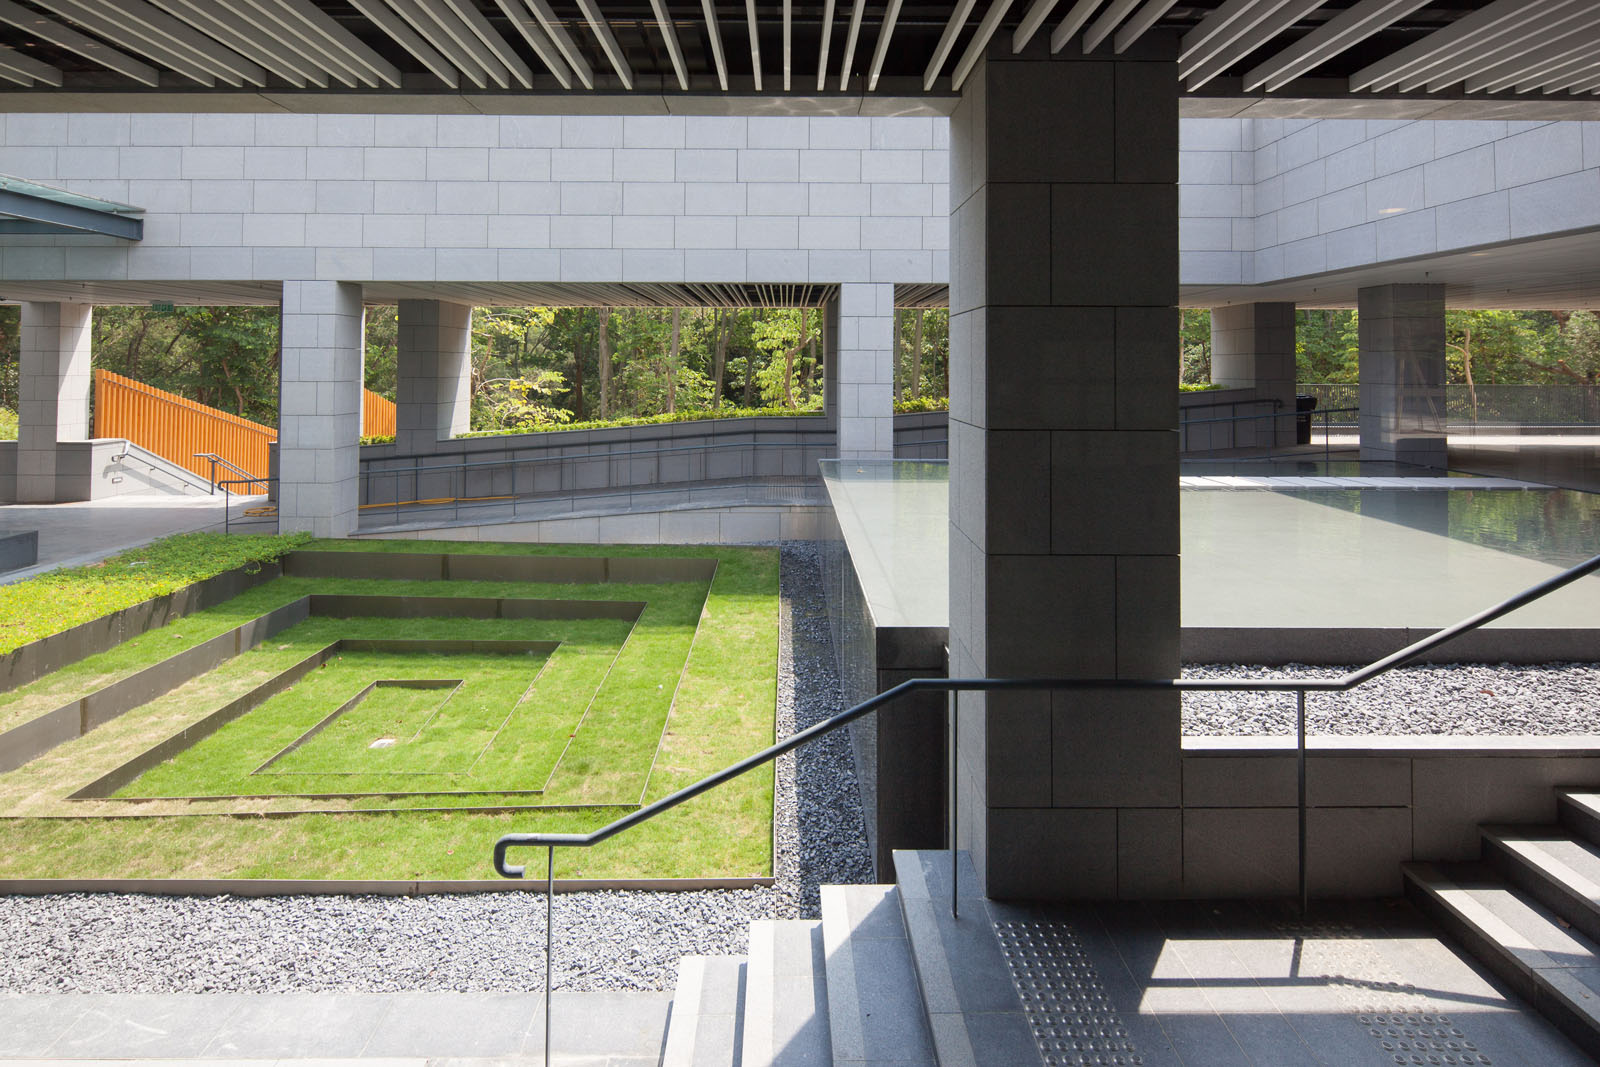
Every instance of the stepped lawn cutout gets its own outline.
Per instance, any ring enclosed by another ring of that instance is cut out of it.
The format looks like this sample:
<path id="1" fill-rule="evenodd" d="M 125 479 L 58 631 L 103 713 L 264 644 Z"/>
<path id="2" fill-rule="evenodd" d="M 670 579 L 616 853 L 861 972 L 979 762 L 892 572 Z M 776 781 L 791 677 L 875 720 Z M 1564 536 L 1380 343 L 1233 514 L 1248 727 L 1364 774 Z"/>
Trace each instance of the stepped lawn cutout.
<path id="1" fill-rule="evenodd" d="M 0 776 L 0 878 L 280 878 L 438 880 L 491 878 L 491 844 L 504 832 L 590 830 L 772 743 L 779 630 L 776 550 L 709 547 L 538 546 L 410 542 L 317 542 L 285 558 L 283 575 L 0 696 L 0 736 L 172 657 L 238 631 L 240 652 Z M 772 770 L 764 767 L 598 848 L 558 852 L 557 876 L 571 878 L 763 878 L 772 875 Z"/>

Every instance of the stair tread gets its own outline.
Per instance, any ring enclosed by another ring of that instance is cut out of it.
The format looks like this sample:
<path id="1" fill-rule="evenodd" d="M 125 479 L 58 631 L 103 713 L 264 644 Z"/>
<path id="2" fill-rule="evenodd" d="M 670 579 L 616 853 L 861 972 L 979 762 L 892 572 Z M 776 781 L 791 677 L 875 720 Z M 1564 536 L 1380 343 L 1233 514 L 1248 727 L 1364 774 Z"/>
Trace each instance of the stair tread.
<path id="1" fill-rule="evenodd" d="M 920 995 L 909 942 L 901 916 L 897 889 L 893 886 L 823 886 L 821 892 L 830 1047 L 834 1063 L 891 1061 L 899 1067 L 934 1067 L 936 1059 Z"/>
<path id="2" fill-rule="evenodd" d="M 1575 838 L 1563 829 L 1552 827 L 1486 826 L 1480 829 L 1485 838 L 1517 857 L 1525 866 L 1564 891 L 1564 896 L 1574 899 L 1588 910 L 1600 915 L 1600 846 Z"/>
<path id="3" fill-rule="evenodd" d="M 1405 863 L 1404 876 L 1436 907 L 1467 929 L 1476 955 L 1492 969 L 1500 973 L 1591 1054 L 1600 1051 L 1600 951 L 1595 942 L 1563 924 L 1557 914 L 1511 887 L 1485 864 L 1455 864 Z"/>
<path id="4" fill-rule="evenodd" d="M 1593 942 L 1568 927 L 1550 910 L 1525 897 L 1485 864 L 1445 864 L 1405 864 L 1405 874 L 1434 895 L 1437 900 L 1486 936 L 1525 971 L 1540 971 L 1600 966 L 1600 954 Z"/>
<path id="5" fill-rule="evenodd" d="M 1000 1061 L 1018 1067 L 1044 1062 L 989 912 L 967 852 L 959 854 L 959 918 L 951 913 L 949 852 L 895 850 L 894 857 L 904 919 L 912 949 L 923 1005 L 932 1024 L 938 1061 L 947 1065 Z"/>
<path id="6" fill-rule="evenodd" d="M 821 922 L 801 920 L 754 920 L 750 925 L 750 950 L 748 960 L 746 1002 L 742 1036 L 742 1067 L 824 1067 L 832 1061 L 828 1015 L 825 956 Z"/>
<path id="7" fill-rule="evenodd" d="M 746 957 L 686 956 L 680 959 L 678 978 L 661 1067 L 723 1067 L 736 1062 L 745 1010 Z"/>

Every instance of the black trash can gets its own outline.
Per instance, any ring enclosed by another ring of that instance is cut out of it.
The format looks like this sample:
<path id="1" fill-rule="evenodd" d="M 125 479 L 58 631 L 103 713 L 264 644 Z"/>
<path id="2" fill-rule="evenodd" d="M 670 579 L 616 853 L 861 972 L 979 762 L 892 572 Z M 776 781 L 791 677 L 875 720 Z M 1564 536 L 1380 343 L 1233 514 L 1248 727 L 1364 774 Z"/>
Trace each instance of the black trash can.
<path id="1" fill-rule="evenodd" d="M 1302 445 L 1309 444 L 1311 440 L 1311 427 L 1312 417 L 1311 412 L 1317 407 L 1317 397 L 1303 394 L 1296 394 L 1296 443 Z"/>

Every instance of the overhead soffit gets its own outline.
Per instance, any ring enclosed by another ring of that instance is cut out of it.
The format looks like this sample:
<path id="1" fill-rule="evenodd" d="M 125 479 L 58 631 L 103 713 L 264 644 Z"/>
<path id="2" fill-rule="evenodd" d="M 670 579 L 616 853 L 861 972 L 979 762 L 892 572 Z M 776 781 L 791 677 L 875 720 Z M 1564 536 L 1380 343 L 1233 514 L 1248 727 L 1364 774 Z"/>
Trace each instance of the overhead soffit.
<path id="1" fill-rule="evenodd" d="M 362 299 L 370 305 L 393 304 L 403 299 L 433 299 L 478 306 L 631 307 L 816 308 L 837 295 L 837 285 L 819 284 L 610 283 L 364 282 Z M 132 281 L 80 282 L 0 280 L 0 304 L 27 301 L 72 301 L 108 305 L 271 305 L 280 302 L 281 285 L 269 282 L 189 281 Z M 910 285 L 896 285 L 895 305 L 902 308 L 943 307 L 948 301 L 948 287 L 942 284 Z"/>
<path id="2" fill-rule="evenodd" d="M 945 112 L 985 49 L 1137 53 L 1153 35 L 1177 36 L 1186 114 L 1407 114 L 1422 117 L 1502 112 L 1586 115 L 1600 102 L 1600 7 L 1591 0 L 758 0 L 128 0 L 0 0 L 0 78 L 8 111 L 118 106 L 133 110 L 211 110 L 820 114 Z"/>

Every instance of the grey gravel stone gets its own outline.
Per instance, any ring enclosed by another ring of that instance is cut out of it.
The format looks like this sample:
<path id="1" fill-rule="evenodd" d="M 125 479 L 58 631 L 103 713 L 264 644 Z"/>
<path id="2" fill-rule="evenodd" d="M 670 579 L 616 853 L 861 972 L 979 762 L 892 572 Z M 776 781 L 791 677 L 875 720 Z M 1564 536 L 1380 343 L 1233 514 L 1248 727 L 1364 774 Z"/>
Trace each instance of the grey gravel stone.
<path id="1" fill-rule="evenodd" d="M 1393 670 L 1344 693 L 1310 693 L 1307 699 L 1307 732 L 1311 735 L 1535 735 L 1600 734 L 1600 663 L 1554 663 L 1545 665 L 1479 664 L 1420 665 Z M 1195 736 L 1281 735 L 1295 732 L 1295 698 L 1293 694 L 1187 692 L 1182 699 L 1183 734 Z M 1262 680 L 1287 677 L 1334 678 L 1355 668 L 1291 664 L 1278 668 L 1231 664 L 1186 667 L 1182 677 Z"/>
<path id="2" fill-rule="evenodd" d="M 188 898 L 106 894 L 0 898 L 0 993 L 125 993 L 343 991 L 523 991 L 543 988 L 544 899 L 536 893 L 495 894 L 411 898 L 353 897 Z M 871 871 L 848 741 L 841 731 L 778 761 L 776 797 L 777 884 L 772 889 L 675 893 L 614 892 L 561 895 L 554 900 L 555 988 L 568 990 L 669 989 L 681 954 L 741 954 L 747 951 L 748 922 L 755 918 L 818 918 L 818 885 L 867 881 Z M 839 681 L 826 614 L 816 545 L 786 542 L 782 547 L 780 666 L 777 730 L 782 737 L 841 710 Z"/>

